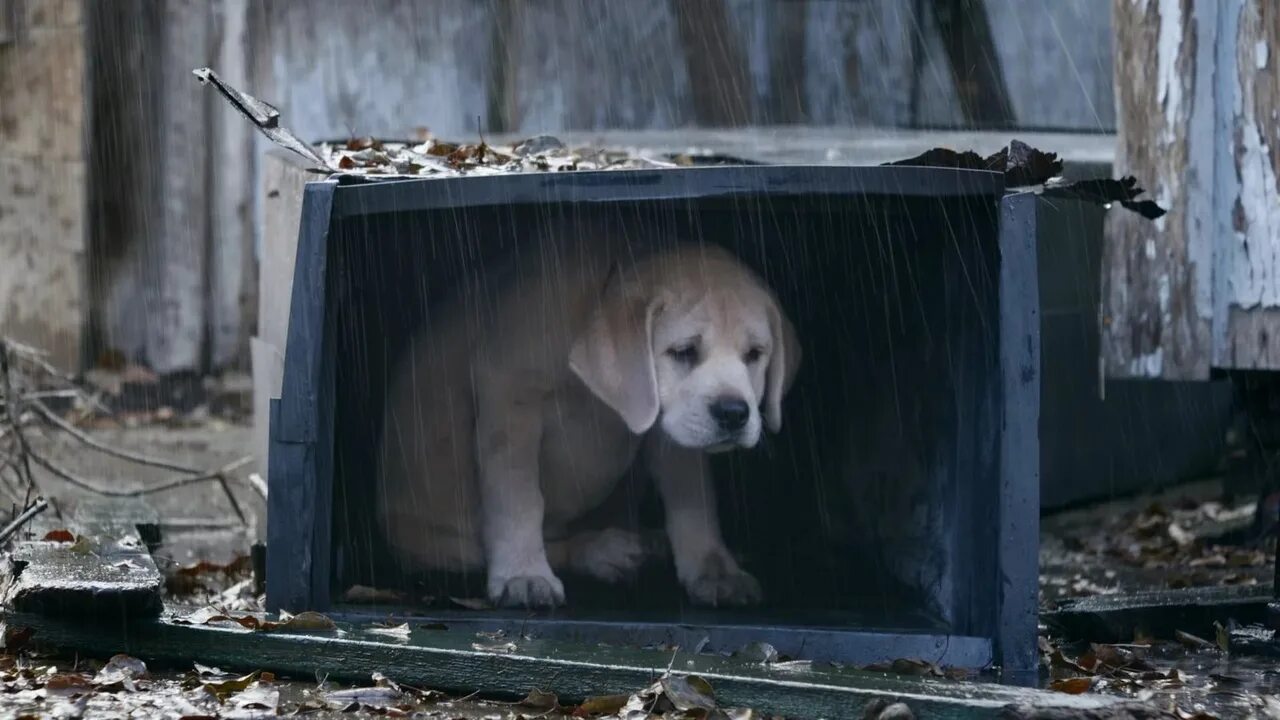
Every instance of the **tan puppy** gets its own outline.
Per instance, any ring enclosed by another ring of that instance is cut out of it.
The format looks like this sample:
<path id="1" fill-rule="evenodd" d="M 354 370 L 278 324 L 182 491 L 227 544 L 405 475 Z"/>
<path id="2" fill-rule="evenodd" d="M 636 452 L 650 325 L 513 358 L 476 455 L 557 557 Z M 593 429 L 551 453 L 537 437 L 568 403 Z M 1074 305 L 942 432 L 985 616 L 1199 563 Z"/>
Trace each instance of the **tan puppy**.
<path id="1" fill-rule="evenodd" d="M 644 462 L 658 486 L 678 578 L 694 601 L 710 605 L 758 602 L 760 586 L 732 557 L 721 536 L 706 453 L 756 445 L 763 425 L 780 430 L 782 400 L 797 371 L 801 353 L 792 328 L 772 294 L 728 252 L 709 245 L 688 245 L 646 255 L 604 232 L 579 243 L 543 243 L 533 255 L 525 254 L 514 279 L 496 289 L 484 278 L 465 288 L 454 305 L 435 311 L 392 379 L 383 432 L 381 514 L 391 546 L 420 569 L 486 569 L 489 599 L 503 606 L 550 606 L 564 603 L 564 590 L 556 571 L 572 570 L 614 582 L 637 570 L 645 555 L 636 533 L 616 528 L 567 538 L 567 526 L 601 504 L 636 460 Z"/>

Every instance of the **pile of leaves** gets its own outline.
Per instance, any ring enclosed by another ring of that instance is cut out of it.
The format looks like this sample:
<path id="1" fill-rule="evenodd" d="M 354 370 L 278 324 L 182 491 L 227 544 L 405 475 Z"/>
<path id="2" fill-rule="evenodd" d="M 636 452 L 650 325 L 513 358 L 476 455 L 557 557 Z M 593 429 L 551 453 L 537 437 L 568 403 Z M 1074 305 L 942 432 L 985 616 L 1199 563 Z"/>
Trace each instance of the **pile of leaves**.
<path id="1" fill-rule="evenodd" d="M 690 166 L 696 163 L 695 156 L 689 154 L 648 157 L 633 151 L 584 148 L 570 148 L 553 136 L 536 136 L 512 145 L 491 146 L 482 139 L 472 145 L 445 141 L 425 133 L 418 143 L 384 141 L 369 137 L 352 139 L 344 143 L 324 143 L 316 150 L 326 166 L 348 175 L 377 176 L 436 176 L 483 175 L 534 172 L 561 172 Z"/>
<path id="2" fill-rule="evenodd" d="M 1119 575 L 1126 575 L 1146 586 L 1173 589 L 1226 585 L 1251 586 L 1265 581 L 1273 570 L 1274 540 L 1263 538 L 1255 541 L 1241 536 L 1241 528 L 1248 528 L 1255 512 L 1253 502 L 1230 507 L 1219 502 L 1181 498 L 1119 513 L 1104 514 L 1100 509 L 1096 524 L 1081 524 L 1050 539 L 1065 556 L 1048 558 L 1041 582 L 1047 601 L 1121 591 Z M 1054 573 L 1055 566 L 1070 567 L 1076 570 L 1070 577 Z"/>
<path id="3" fill-rule="evenodd" d="M 1275 677 L 1272 667 L 1265 662 L 1254 664 L 1227 656 L 1225 631 L 1220 631 L 1215 642 L 1181 632 L 1173 642 L 1162 642 L 1140 637 L 1130 644 L 1078 644 L 1070 648 L 1058 645 L 1043 636 L 1039 640 L 1042 666 L 1049 676 L 1048 689 L 1076 695 L 1088 692 L 1118 695 L 1165 709 L 1174 717 L 1186 720 L 1213 720 L 1219 714 L 1275 717 L 1280 711 L 1280 703 L 1273 698 Z"/>
<path id="4" fill-rule="evenodd" d="M 193 564 L 169 567 L 164 570 L 167 600 L 186 605 L 207 606 L 215 605 L 229 612 L 260 612 L 264 605 L 264 599 L 256 590 L 251 557 L 243 554 L 224 564 L 204 560 Z"/>

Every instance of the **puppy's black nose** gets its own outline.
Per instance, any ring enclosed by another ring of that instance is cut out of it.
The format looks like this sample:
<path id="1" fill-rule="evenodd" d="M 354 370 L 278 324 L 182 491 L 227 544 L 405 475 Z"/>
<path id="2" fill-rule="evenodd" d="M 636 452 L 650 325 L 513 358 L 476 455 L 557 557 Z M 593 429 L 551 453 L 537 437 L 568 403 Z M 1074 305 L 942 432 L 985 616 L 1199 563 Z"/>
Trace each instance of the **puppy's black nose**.
<path id="1" fill-rule="evenodd" d="M 713 419 L 719 424 L 722 429 L 729 431 L 736 431 L 742 429 L 746 424 L 750 416 L 750 408 L 747 402 L 740 398 L 729 396 L 722 396 L 710 404 L 709 411 Z"/>

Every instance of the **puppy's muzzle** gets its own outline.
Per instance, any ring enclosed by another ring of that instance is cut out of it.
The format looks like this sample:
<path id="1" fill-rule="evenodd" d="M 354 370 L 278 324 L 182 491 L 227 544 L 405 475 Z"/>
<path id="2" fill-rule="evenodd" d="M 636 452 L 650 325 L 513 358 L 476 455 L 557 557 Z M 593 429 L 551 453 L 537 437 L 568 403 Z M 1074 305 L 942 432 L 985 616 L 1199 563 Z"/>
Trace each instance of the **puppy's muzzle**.
<path id="1" fill-rule="evenodd" d="M 709 413 L 720 429 L 728 433 L 737 433 L 745 427 L 750 418 L 750 406 L 746 401 L 740 398 L 731 396 L 720 396 L 709 405 Z"/>

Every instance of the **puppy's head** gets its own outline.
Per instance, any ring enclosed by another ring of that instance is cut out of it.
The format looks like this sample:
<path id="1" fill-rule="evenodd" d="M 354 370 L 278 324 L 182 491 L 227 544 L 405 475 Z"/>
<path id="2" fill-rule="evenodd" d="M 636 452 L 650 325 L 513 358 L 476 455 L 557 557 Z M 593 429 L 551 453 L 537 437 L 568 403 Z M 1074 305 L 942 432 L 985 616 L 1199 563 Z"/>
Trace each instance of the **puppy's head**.
<path id="1" fill-rule="evenodd" d="M 714 248 L 695 248 L 656 256 L 626 270 L 616 267 L 597 306 L 571 349 L 570 367 L 592 392 L 618 412 L 633 433 L 645 433 L 658 421 L 664 433 L 681 446 L 717 451 L 756 445 L 763 425 L 776 433 L 781 427 L 781 401 L 795 377 L 801 354 L 792 326 L 769 291 L 729 254 Z"/>

